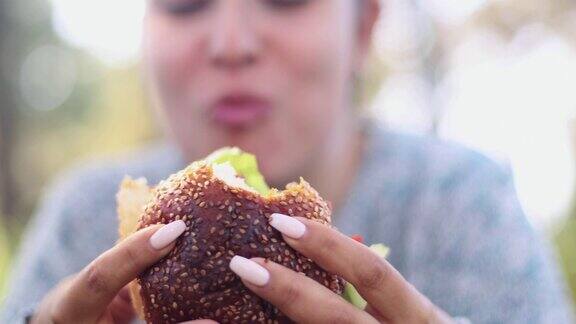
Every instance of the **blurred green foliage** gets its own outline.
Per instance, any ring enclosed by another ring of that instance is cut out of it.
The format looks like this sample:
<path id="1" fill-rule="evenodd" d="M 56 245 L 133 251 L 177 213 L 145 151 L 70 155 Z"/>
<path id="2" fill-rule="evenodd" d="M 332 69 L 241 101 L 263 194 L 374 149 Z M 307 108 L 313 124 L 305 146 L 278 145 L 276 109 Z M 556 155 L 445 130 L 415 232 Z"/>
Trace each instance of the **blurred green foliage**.
<path id="1" fill-rule="evenodd" d="M 4 296 L 6 287 L 5 282 L 3 279 L 7 277 L 10 262 L 11 260 L 11 252 L 9 244 L 8 235 L 5 228 L 4 228 L 2 220 L 0 218 L 0 304 L 1 304 Z"/>
<path id="2" fill-rule="evenodd" d="M 563 222 L 559 227 L 559 231 L 555 237 L 555 242 L 558 249 L 558 253 L 562 262 L 563 269 L 569 284 L 573 299 L 576 301 L 576 217 L 570 217 Z"/>
<path id="3" fill-rule="evenodd" d="M 82 106 L 67 105 L 50 112 L 24 116 L 21 121 L 24 132 L 20 134 L 13 157 L 18 164 L 16 178 L 21 179 L 20 186 L 27 189 L 21 191 L 20 195 L 28 206 L 33 205 L 36 198 L 49 177 L 70 165 L 71 161 L 88 158 L 92 156 L 113 153 L 142 142 L 155 136 L 155 130 L 140 87 L 140 83 L 134 69 L 108 70 L 99 77 L 99 82 L 92 85 L 91 99 L 81 103 Z M 32 211 L 27 206 L 26 211 Z"/>

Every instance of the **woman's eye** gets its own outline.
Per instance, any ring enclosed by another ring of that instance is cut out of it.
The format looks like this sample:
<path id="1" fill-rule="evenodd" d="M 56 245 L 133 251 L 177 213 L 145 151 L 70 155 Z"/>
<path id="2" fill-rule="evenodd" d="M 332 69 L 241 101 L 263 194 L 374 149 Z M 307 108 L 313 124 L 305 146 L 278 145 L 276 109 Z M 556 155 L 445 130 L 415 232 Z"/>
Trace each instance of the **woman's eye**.
<path id="1" fill-rule="evenodd" d="M 208 7 L 213 0 L 156 0 L 157 4 L 162 8 L 167 11 L 171 14 L 178 15 L 186 15 L 196 13 Z"/>
<path id="2" fill-rule="evenodd" d="M 311 0 L 264 0 L 264 2 L 268 5 L 272 7 L 283 8 L 289 8 L 301 6 L 306 4 Z"/>

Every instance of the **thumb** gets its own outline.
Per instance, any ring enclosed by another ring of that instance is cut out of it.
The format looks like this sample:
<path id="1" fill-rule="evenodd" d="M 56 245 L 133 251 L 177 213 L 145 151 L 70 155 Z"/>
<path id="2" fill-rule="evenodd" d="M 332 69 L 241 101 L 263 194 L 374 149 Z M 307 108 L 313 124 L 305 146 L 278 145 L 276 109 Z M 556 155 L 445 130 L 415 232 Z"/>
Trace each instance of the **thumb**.
<path id="1" fill-rule="evenodd" d="M 121 290 L 140 273 L 168 254 L 173 247 L 173 243 L 186 229 L 185 223 L 181 220 L 165 225 L 154 225 L 136 232 L 111 249 L 102 254 L 85 268 L 76 276 L 60 301 L 56 318 L 64 322 L 77 322 L 88 321 L 100 317 Z"/>

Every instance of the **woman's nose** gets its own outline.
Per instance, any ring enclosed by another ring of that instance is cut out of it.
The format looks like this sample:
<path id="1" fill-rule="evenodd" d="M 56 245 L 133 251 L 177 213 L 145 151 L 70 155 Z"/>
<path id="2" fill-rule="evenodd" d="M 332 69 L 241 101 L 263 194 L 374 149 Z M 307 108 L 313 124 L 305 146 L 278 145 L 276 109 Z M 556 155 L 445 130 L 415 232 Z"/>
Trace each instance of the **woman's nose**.
<path id="1" fill-rule="evenodd" d="M 224 68 L 237 68 L 253 64 L 256 61 L 259 54 L 259 42 L 255 31 L 252 27 L 249 15 L 248 1 L 244 0 L 228 0 L 226 1 L 221 1 L 213 24 L 214 27 L 210 37 L 210 54 L 211 60 L 216 66 Z"/>

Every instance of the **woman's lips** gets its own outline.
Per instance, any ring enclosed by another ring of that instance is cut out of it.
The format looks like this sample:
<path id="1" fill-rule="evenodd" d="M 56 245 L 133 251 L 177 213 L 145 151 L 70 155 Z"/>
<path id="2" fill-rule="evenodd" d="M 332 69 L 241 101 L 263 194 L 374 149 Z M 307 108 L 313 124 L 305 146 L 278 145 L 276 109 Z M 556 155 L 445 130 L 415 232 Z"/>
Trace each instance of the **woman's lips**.
<path id="1" fill-rule="evenodd" d="M 257 96 L 245 95 L 234 95 L 232 96 L 226 96 L 219 100 L 212 106 L 211 113 L 212 120 L 217 123 L 226 127 L 235 128 L 248 126 L 253 123 L 265 117 L 271 110 L 271 104 L 266 100 Z"/>

